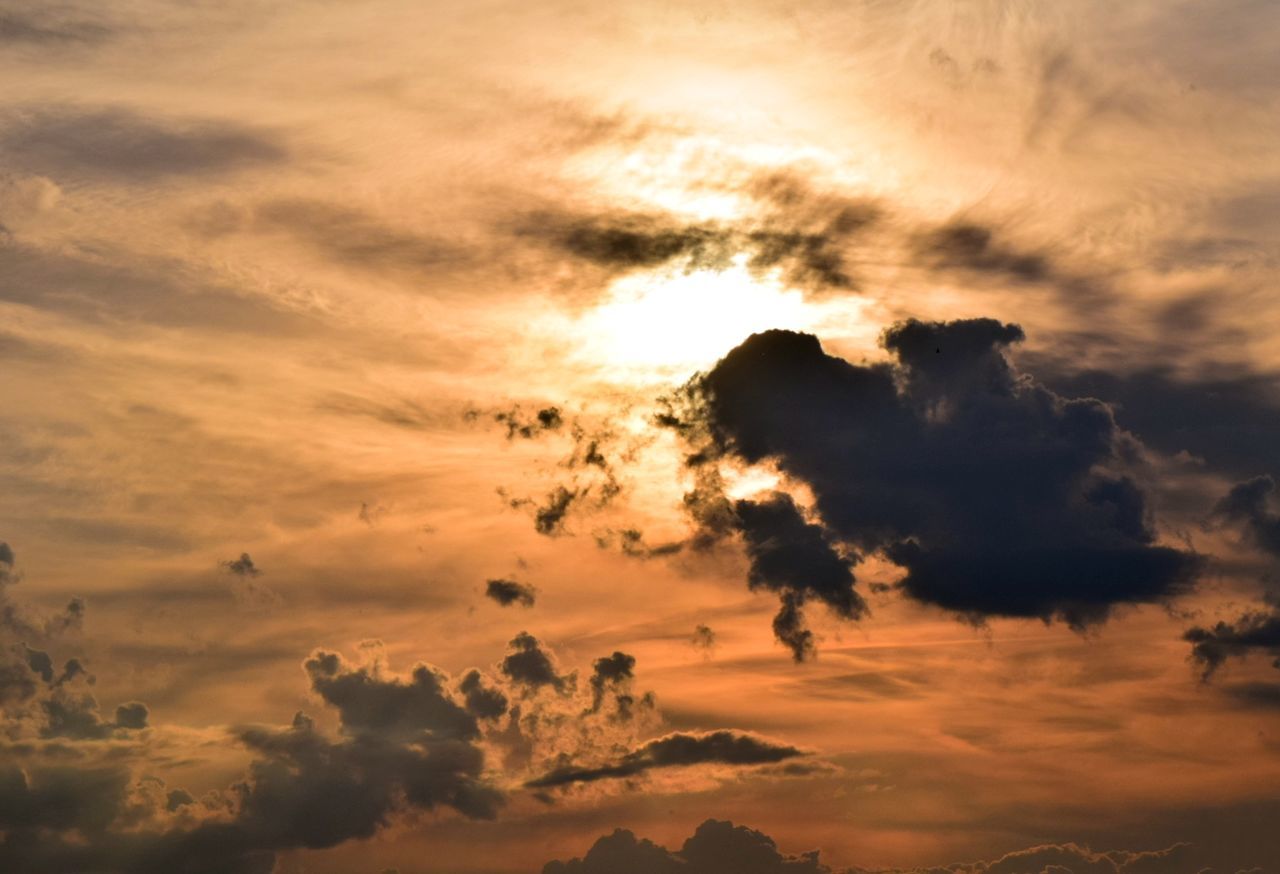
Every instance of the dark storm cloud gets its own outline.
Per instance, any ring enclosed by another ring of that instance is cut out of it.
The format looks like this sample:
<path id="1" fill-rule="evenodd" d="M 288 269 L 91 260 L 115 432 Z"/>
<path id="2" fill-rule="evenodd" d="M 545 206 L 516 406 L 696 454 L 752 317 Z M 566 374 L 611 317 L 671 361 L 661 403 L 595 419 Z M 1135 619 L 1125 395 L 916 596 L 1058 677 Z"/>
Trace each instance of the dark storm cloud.
<path id="1" fill-rule="evenodd" d="M 59 178 L 87 176 L 130 183 L 147 183 L 170 177 L 210 175 L 279 163 L 288 156 L 283 144 L 271 135 L 229 121 L 189 120 L 155 117 L 125 107 L 98 107 L 62 105 L 10 110 L 3 115 L 0 151 L 10 166 Z"/>
<path id="2" fill-rule="evenodd" d="M 1204 675 L 1207 679 L 1231 657 L 1242 658 L 1253 653 L 1263 654 L 1273 659 L 1273 665 L 1280 669 L 1280 610 L 1272 610 L 1246 613 L 1234 622 L 1219 622 L 1210 627 L 1193 627 L 1184 634 L 1184 639 L 1192 644 L 1192 657 L 1203 669 Z"/>
<path id="3" fill-rule="evenodd" d="M 1260 550 L 1280 559 L 1280 514 L 1270 508 L 1270 498 L 1276 489 L 1276 483 L 1270 475 L 1262 475 L 1236 485 L 1214 507 L 1213 515 L 1224 520 L 1242 525 L 1248 537 Z"/>
<path id="4" fill-rule="evenodd" d="M 558 674 L 551 657 L 534 636 L 522 631 L 509 644 L 510 650 L 500 664 L 500 671 L 514 683 L 534 691 L 546 686 L 563 693 L 573 688 L 575 678 L 572 674 L 562 676 Z"/>
<path id="5" fill-rule="evenodd" d="M 783 594 L 782 606 L 773 623 L 777 638 L 790 648 L 796 661 L 803 661 L 814 652 L 813 635 L 806 629 L 800 607 L 811 597 L 823 602 L 842 618 L 850 620 L 861 618 L 867 611 L 866 603 L 854 589 L 853 560 L 840 553 L 825 528 L 806 521 L 789 495 L 774 492 L 768 499 L 756 501 L 740 500 L 735 503 L 734 510 L 750 563 L 748 582 L 752 589 L 766 589 Z"/>
<path id="6" fill-rule="evenodd" d="M 357 735 L 374 734 L 396 737 L 411 737 L 425 732 L 436 738 L 472 739 L 478 736 L 479 730 L 474 717 L 455 701 L 447 690 L 447 677 L 439 670 L 424 664 L 414 666 L 408 683 L 398 678 L 382 679 L 369 666 L 351 666 L 339 654 L 318 650 L 305 661 L 304 668 L 315 692 L 340 713 L 344 730 Z"/>
<path id="7" fill-rule="evenodd" d="M 531 607 L 535 604 L 537 591 L 533 586 L 506 579 L 489 579 L 486 584 L 485 595 L 504 607 L 517 603 L 525 607 Z"/>
<path id="8" fill-rule="evenodd" d="M 728 822 L 711 819 L 703 822 L 678 851 L 672 852 L 647 840 L 637 839 L 632 832 L 622 829 L 598 840 L 583 858 L 548 862 L 543 869 L 543 874 L 711 874 L 827 874 L 831 869 L 821 863 L 817 851 L 792 857 L 781 853 L 773 839 L 760 832 Z"/>
<path id="9" fill-rule="evenodd" d="M 777 744 L 751 735 L 725 730 L 702 734 L 675 733 L 649 742 L 612 763 L 591 767 L 565 765 L 524 784 L 529 788 L 550 788 L 600 780 L 633 777 L 654 769 L 717 764 L 735 766 L 770 764 L 805 755 L 802 751 L 794 747 Z"/>
<path id="10" fill-rule="evenodd" d="M 750 463 L 769 461 L 813 490 L 819 517 L 831 536 L 859 553 L 881 553 L 907 571 L 898 587 L 911 597 L 979 621 L 991 615 L 1062 620 L 1077 629 L 1104 621 L 1116 605 L 1166 601 L 1192 588 L 1201 563 L 1196 555 L 1156 544 L 1143 490 L 1131 476 L 1141 445 L 1117 426 L 1110 407 L 1097 400 L 1064 398 L 1014 370 L 1005 356 L 1008 345 L 1022 339 L 1022 330 L 986 318 L 943 323 L 903 322 L 886 331 L 882 344 L 896 359 L 893 363 L 857 365 L 824 354 L 815 337 L 781 330 L 754 335 L 691 384 L 692 414 L 677 424 L 688 434 L 709 434 L 705 457 L 725 453 Z M 779 618 L 780 634 L 795 635 L 797 602 L 810 593 L 853 593 L 829 555 L 812 574 L 829 582 L 796 588 L 794 580 L 781 588 L 792 597 Z M 860 599 L 832 604 L 857 615 Z M 796 652 L 806 647 L 803 635 L 788 642 Z"/>
<path id="11" fill-rule="evenodd" d="M 1187 379 L 1165 369 L 1143 369 L 1128 373 L 1072 369 L 1067 362 L 1028 357 L 1037 374 L 1053 391 L 1070 396 L 1096 397 L 1112 405 L 1119 425 L 1141 436 L 1144 443 L 1172 456 L 1184 451 L 1204 460 L 1213 469 L 1243 478 L 1280 468 L 1280 454 L 1274 437 L 1280 430 L 1280 382 L 1274 374 L 1238 372 Z"/>

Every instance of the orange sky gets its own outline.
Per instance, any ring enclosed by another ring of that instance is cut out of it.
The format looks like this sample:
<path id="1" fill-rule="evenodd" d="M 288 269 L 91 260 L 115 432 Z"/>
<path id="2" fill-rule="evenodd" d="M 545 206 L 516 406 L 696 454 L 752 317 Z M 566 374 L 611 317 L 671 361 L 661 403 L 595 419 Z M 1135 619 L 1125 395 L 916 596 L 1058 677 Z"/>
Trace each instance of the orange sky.
<path id="1" fill-rule="evenodd" d="M 625 848 L 599 872 L 721 871 L 684 842 L 709 818 L 757 829 L 794 857 L 734 856 L 714 829 L 699 833 L 733 871 L 913 870 L 946 865 L 959 872 L 1277 872 L 1280 768 L 1280 510 L 1266 476 L 1280 476 L 1276 269 L 1280 223 L 1280 12 L 1267 2 L 617 2 L 0 2 L 0 224 L 0 869 L 22 872 L 536 872 L 623 828 L 666 849 Z M 825 354 L 763 343 L 738 344 L 771 328 L 818 336 Z M 795 509 L 791 535 L 751 519 L 778 500 Z M 773 624 L 791 598 L 809 651 Z M 913 318 L 938 357 L 922 357 L 899 326 Z M 1057 491 L 1058 458 L 1085 459 Z M 1138 580 L 1157 558 L 1186 570 Z M 890 394 L 874 403 L 858 387 L 878 379 Z M 488 581 L 518 583 L 504 606 Z"/>

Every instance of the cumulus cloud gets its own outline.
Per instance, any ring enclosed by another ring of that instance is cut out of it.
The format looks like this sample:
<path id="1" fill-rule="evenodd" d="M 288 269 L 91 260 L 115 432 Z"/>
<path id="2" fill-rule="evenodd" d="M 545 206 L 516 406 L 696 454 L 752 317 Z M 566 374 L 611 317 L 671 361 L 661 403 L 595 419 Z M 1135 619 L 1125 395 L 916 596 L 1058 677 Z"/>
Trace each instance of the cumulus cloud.
<path id="1" fill-rule="evenodd" d="M 770 764 L 805 755 L 801 750 L 744 733 L 724 730 L 702 734 L 675 733 L 649 742 L 609 763 L 588 767 L 564 765 L 525 783 L 528 788 L 550 788 L 609 779 L 633 777 L 654 769 L 714 764 L 741 766 Z"/>
<path id="2" fill-rule="evenodd" d="M 781 853 L 774 839 L 761 832 L 729 822 L 710 819 L 702 823 L 677 851 L 671 851 L 622 828 L 597 840 L 583 857 L 545 863 L 542 874 L 739 874 L 830 874 L 837 870 L 847 874 L 1196 874 L 1200 869 L 1184 843 L 1160 850 L 1096 852 L 1074 843 L 1037 846 L 1011 853 L 994 860 L 911 869 L 833 869 L 821 861 L 818 850 L 792 855 Z"/>
<path id="3" fill-rule="evenodd" d="M 597 840 L 584 857 L 563 861 L 550 861 L 543 868 L 543 874 L 612 874 L 624 871 L 630 874 L 776 874 L 826 874 L 831 870 L 821 863 L 817 851 L 793 856 L 780 853 L 774 840 L 761 832 L 725 821 L 710 819 L 700 825 L 678 851 L 671 851 L 622 829 Z"/>
<path id="4" fill-rule="evenodd" d="M 698 498 L 695 510 L 713 509 L 717 525 L 741 532 L 753 562 L 752 582 L 783 594 L 783 606 L 775 625 L 780 638 L 801 658 L 811 646 L 798 611 L 807 598 L 816 597 L 850 619 L 864 615 L 865 606 L 853 590 L 852 566 L 863 554 L 881 554 L 907 572 L 897 587 L 908 596 L 980 622 L 991 615 L 1059 620 L 1078 630 L 1105 621 L 1116 606 L 1167 601 L 1192 589 L 1201 566 L 1199 556 L 1157 543 L 1145 491 L 1137 479 L 1142 444 L 1117 426 L 1111 409 L 1101 401 L 1060 396 L 1012 368 L 1005 351 L 1023 337 L 1020 327 L 984 318 L 948 322 L 905 321 L 887 330 L 882 341 L 893 362 L 857 365 L 825 354 L 815 336 L 776 330 L 754 335 L 686 387 L 687 409 L 671 411 L 663 422 L 705 442 L 691 457 L 698 466 L 722 456 L 749 463 L 774 462 L 782 473 L 812 488 L 818 521 L 807 523 L 785 499 L 737 503 L 726 513 L 722 494 L 713 489 Z"/>
<path id="5" fill-rule="evenodd" d="M 544 687 L 548 687 L 562 693 L 572 691 L 577 678 L 574 674 L 559 675 L 552 657 L 536 638 L 526 632 L 521 632 L 510 642 L 510 650 L 500 664 L 500 671 L 515 684 L 527 691 L 535 692 Z"/>
<path id="6" fill-rule="evenodd" d="M 486 584 L 485 595 L 504 607 L 514 604 L 519 604 L 525 607 L 531 607 L 535 604 L 537 591 L 533 586 L 506 579 L 489 579 Z"/>

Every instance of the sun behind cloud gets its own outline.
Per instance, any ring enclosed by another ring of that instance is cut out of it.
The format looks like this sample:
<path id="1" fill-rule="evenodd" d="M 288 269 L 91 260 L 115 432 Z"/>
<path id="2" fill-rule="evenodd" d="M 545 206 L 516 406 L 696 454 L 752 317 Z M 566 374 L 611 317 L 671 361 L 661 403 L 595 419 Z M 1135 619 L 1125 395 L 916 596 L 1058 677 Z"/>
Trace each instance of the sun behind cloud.
<path id="1" fill-rule="evenodd" d="M 728 269 L 686 271 L 677 268 L 628 276 L 614 282 L 604 302 L 580 316 L 575 333 L 581 340 L 579 355 L 628 380 L 666 379 L 705 368 L 752 333 L 775 327 L 812 331 L 823 319 L 823 309 L 807 301 L 801 292 L 787 288 L 772 274 L 759 275 L 748 269 L 746 255 L 740 255 Z"/>

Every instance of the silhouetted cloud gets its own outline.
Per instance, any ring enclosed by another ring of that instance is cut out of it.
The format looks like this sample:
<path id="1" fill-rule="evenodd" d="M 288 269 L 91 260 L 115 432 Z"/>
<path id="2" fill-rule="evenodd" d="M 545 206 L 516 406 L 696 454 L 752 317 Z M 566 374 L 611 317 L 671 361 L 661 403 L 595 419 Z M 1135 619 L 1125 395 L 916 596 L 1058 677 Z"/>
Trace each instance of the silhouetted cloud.
<path id="1" fill-rule="evenodd" d="M 589 681 L 592 694 L 592 712 L 598 712 L 604 700 L 606 693 L 611 690 L 617 693 L 626 688 L 634 677 L 635 657 L 616 650 L 611 656 L 594 660 L 592 674 Z M 618 699 L 630 703 L 630 696 L 625 696 Z"/>
<path id="2" fill-rule="evenodd" d="M 1280 612 L 1273 608 L 1269 611 L 1258 611 L 1246 613 L 1233 622 L 1219 622 L 1211 627 L 1194 627 L 1185 632 L 1184 639 L 1192 644 L 1192 658 L 1201 665 L 1207 679 L 1231 657 L 1242 658 L 1254 652 L 1262 653 L 1272 657 L 1274 666 L 1280 669 Z"/>
<path id="3" fill-rule="evenodd" d="M 489 579 L 486 584 L 485 595 L 504 607 L 517 603 L 525 607 L 531 607 L 535 604 L 537 591 L 533 586 L 506 579 Z"/>
<path id="4" fill-rule="evenodd" d="M 1243 479 L 1273 468 L 1276 463 L 1274 436 L 1280 429 L 1280 396 L 1276 392 L 1277 380 L 1273 373 L 1235 372 L 1187 376 L 1162 368 L 1141 368 L 1131 372 L 1112 372 L 1095 369 L 1075 370 L 1072 360 L 1049 360 L 1041 356 L 1028 356 L 1038 376 L 1055 391 L 1066 396 L 1096 397 L 1113 406 L 1119 425 L 1141 436 L 1144 443 L 1169 455 L 1185 452 L 1204 460 L 1209 467 Z"/>
<path id="5" fill-rule="evenodd" d="M 1104 621 L 1116 605 L 1168 601 L 1193 587 L 1202 562 L 1197 555 L 1156 544 L 1144 492 L 1132 476 L 1141 445 L 1116 425 L 1111 409 L 1097 400 L 1063 398 L 1014 370 L 1004 351 L 1022 338 L 1022 329 L 985 318 L 943 323 L 906 321 L 887 330 L 882 340 L 895 363 L 856 365 L 824 354 L 815 336 L 782 331 L 755 334 L 686 388 L 689 409 L 669 414 L 677 429 L 709 435 L 697 461 L 724 453 L 750 463 L 774 461 L 784 473 L 812 487 L 822 530 L 811 531 L 776 504 L 770 517 L 788 518 L 793 543 L 804 547 L 803 574 L 771 576 L 790 597 L 777 621 L 779 635 L 800 655 L 811 645 L 798 620 L 799 603 L 810 593 L 855 619 L 864 608 L 852 589 L 848 567 L 859 554 L 880 553 L 907 571 L 898 587 L 910 596 L 979 621 L 989 616 L 1056 618 L 1078 629 Z M 728 523 L 741 531 L 745 505 L 738 505 Z M 844 543 L 848 560 L 823 544 Z M 715 489 L 697 504 L 716 506 Z"/>
<path id="6" fill-rule="evenodd" d="M 536 638 L 526 632 L 521 631 L 509 644 L 510 651 L 503 659 L 500 666 L 501 672 L 513 682 L 535 692 L 542 687 L 550 687 L 559 692 L 565 692 L 572 689 L 575 678 L 571 675 L 562 676 L 557 673 L 551 657 Z"/>
<path id="7" fill-rule="evenodd" d="M 803 661 L 813 653 L 813 636 L 804 627 L 800 608 L 808 597 L 814 597 L 826 604 L 840 617 L 850 620 L 861 618 L 867 611 L 866 603 L 854 589 L 853 560 L 839 552 L 830 535 L 821 525 L 806 522 L 791 497 L 777 491 L 764 500 L 738 500 L 733 509 L 751 562 L 747 581 L 752 588 L 763 588 L 783 594 L 783 604 L 773 624 L 777 638 L 790 648 L 796 661 Z"/>
<path id="8" fill-rule="evenodd" d="M 1269 508 L 1269 497 L 1276 491 L 1276 483 L 1270 475 L 1262 475 L 1233 486 L 1227 495 L 1216 504 L 1213 513 L 1218 518 L 1243 525 L 1249 539 L 1262 550 L 1275 557 L 1280 558 L 1280 514 Z"/>
<path id="9" fill-rule="evenodd" d="M 773 839 L 760 832 L 725 821 L 710 819 L 702 823 L 678 851 L 670 851 L 647 840 L 639 839 L 630 831 L 618 829 L 611 835 L 598 839 L 583 858 L 548 862 L 543 868 L 543 874 L 697 874 L 828 874 L 831 869 L 821 863 L 817 851 L 790 857 L 781 853 Z"/>
<path id="10" fill-rule="evenodd" d="M 442 671 L 425 664 L 414 665 L 408 683 L 398 678 L 382 679 L 370 666 L 355 666 L 348 663 L 338 654 L 317 649 L 303 664 L 314 690 L 329 704 L 339 710 L 345 731 L 406 738 L 426 732 L 434 738 L 453 738 L 468 740 L 478 736 L 479 730 L 474 717 L 455 701 L 448 691 L 448 679 Z"/>
<path id="11" fill-rule="evenodd" d="M 459 684 L 459 690 L 465 697 L 465 709 L 474 716 L 481 719 L 494 719 L 507 712 L 508 699 L 500 690 L 486 687 L 480 672 L 473 669 L 465 674 Z"/>
<path id="12" fill-rule="evenodd" d="M 747 734 L 723 730 L 702 734 L 674 733 L 647 743 L 611 763 L 589 767 L 565 765 L 526 783 L 527 788 L 550 788 L 578 783 L 635 776 L 654 769 L 712 764 L 746 766 L 775 763 L 806 754 L 794 747 L 778 744 Z"/>
<path id="13" fill-rule="evenodd" d="M 780 852 L 774 839 L 755 830 L 729 822 L 710 819 L 702 823 L 678 851 L 671 851 L 622 829 L 597 840 L 584 857 L 545 863 L 542 874 L 754 874 L 832 874 L 833 869 L 821 862 L 818 850 L 789 856 Z M 994 860 L 907 869 L 835 869 L 847 874 L 1196 874 L 1198 862 L 1191 856 L 1189 844 L 1179 843 L 1162 850 L 1096 852 L 1074 843 L 1037 846 L 1012 852 Z"/>

